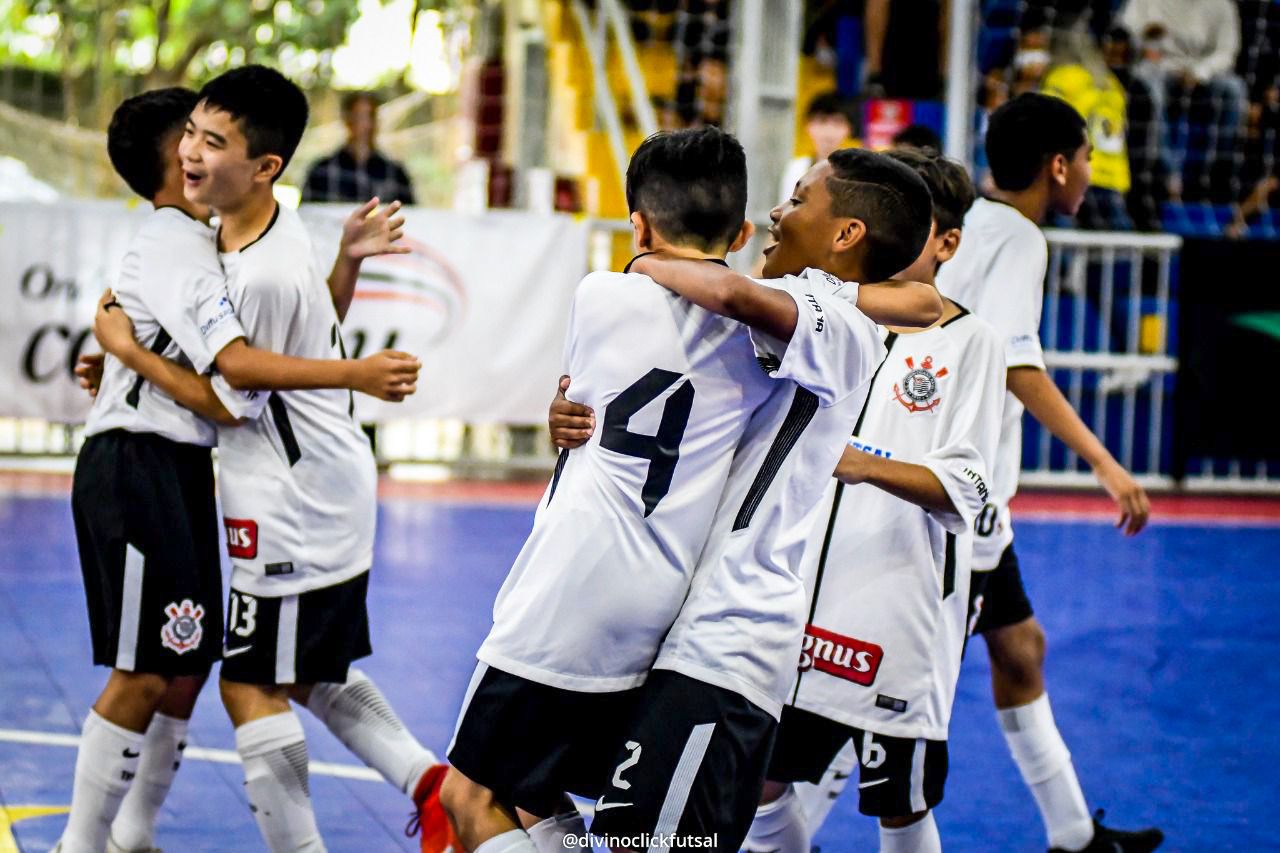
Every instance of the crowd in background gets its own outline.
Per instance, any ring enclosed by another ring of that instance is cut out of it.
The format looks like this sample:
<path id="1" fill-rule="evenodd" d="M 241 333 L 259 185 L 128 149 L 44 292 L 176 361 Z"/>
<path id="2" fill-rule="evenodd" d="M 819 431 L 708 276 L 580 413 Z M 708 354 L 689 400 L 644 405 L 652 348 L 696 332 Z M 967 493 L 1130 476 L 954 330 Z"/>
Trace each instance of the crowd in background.
<path id="1" fill-rule="evenodd" d="M 975 156 L 981 177 L 984 118 L 1013 94 L 1039 90 L 1070 101 L 1088 119 L 1093 147 L 1093 185 L 1076 221 L 1056 223 L 1090 229 L 1164 231 L 1234 237 L 1249 236 L 1280 237 L 1280 183 L 1277 166 L 1280 132 L 1280 3 L 1275 0 L 980 0 Z M 868 104 L 879 100 L 939 101 L 944 93 L 949 0 L 807 0 L 803 51 L 811 60 L 833 71 L 837 92 L 823 94 L 822 109 L 829 109 L 832 96 L 843 99 L 853 138 L 870 143 L 862 126 Z M 661 126 L 671 128 L 724 121 L 729 33 L 729 0 L 628 0 L 638 43 L 667 42 L 675 49 L 677 73 L 673 96 L 656 98 Z"/>

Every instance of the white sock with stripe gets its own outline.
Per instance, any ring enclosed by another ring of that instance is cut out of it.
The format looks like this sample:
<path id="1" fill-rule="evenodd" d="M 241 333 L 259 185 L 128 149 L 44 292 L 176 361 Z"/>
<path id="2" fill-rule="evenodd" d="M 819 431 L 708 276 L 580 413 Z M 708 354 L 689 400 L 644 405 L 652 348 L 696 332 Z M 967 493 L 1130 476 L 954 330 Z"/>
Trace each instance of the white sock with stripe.
<path id="1" fill-rule="evenodd" d="M 835 803 L 846 787 L 858 764 L 858 753 L 855 743 L 851 739 L 837 755 L 818 784 L 798 783 L 792 786 L 801 804 L 810 837 L 816 836 L 833 808 Z"/>
<path id="2" fill-rule="evenodd" d="M 324 847 L 316 823 L 309 792 L 309 771 L 307 750 L 300 719 L 291 711 L 262 718 L 243 724 L 235 730 L 236 747 L 243 763 L 246 792 L 253 814 L 268 848 L 274 853 L 323 851 Z"/>
<path id="3" fill-rule="evenodd" d="M 60 842 L 63 853 L 100 853 L 106 846 L 111 824 L 137 772 L 145 735 L 125 729 L 106 720 L 91 710 L 84 723 L 76 763 L 70 816 Z"/>
<path id="4" fill-rule="evenodd" d="M 473 853 L 538 853 L 538 849 L 534 844 L 529 835 L 522 829 L 514 829 L 491 838 L 476 847 Z"/>
<path id="5" fill-rule="evenodd" d="M 810 853 L 810 837 L 802 803 L 792 785 L 778 800 L 759 806 L 744 845 L 744 850 L 749 851 L 788 853 Z"/>
<path id="6" fill-rule="evenodd" d="M 881 853 L 941 853 L 942 848 L 939 834 L 932 811 L 929 811 L 923 819 L 905 827 L 897 828 L 890 828 L 880 825 L 879 832 Z"/>
<path id="7" fill-rule="evenodd" d="M 110 830 L 112 839 L 116 845 L 126 850 L 147 850 L 153 847 L 156 818 L 176 775 L 185 745 L 189 721 L 156 713 L 146 733 L 136 777 L 122 803 Z"/>
<path id="8" fill-rule="evenodd" d="M 1043 694 L 1029 704 L 997 711 L 999 723 L 1011 753 L 1040 810 L 1050 846 L 1079 851 L 1089 844 L 1093 836 L 1093 822 L 1071 761 L 1069 751 L 1056 725 L 1047 694 Z"/>
<path id="9" fill-rule="evenodd" d="M 345 745 L 368 766 L 378 771 L 389 782 L 409 796 L 413 795 L 418 781 L 427 769 L 440 762 L 436 755 L 424 746 L 408 731 L 377 687 L 361 670 L 352 667 L 345 684 L 320 683 L 312 688 L 307 707 Z"/>

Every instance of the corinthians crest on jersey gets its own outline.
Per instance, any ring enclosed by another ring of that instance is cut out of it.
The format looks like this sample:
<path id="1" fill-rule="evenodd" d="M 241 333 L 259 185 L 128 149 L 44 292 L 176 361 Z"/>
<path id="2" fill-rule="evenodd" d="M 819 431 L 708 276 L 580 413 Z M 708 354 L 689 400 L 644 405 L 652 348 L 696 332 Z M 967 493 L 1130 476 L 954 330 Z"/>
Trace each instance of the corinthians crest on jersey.
<path id="1" fill-rule="evenodd" d="M 939 385 L 941 380 L 949 375 L 946 366 L 936 366 L 932 355 L 926 355 L 918 365 L 913 356 L 908 356 L 904 359 L 907 370 L 901 381 L 893 386 L 893 393 L 896 400 L 911 413 L 934 412 L 942 401 Z"/>

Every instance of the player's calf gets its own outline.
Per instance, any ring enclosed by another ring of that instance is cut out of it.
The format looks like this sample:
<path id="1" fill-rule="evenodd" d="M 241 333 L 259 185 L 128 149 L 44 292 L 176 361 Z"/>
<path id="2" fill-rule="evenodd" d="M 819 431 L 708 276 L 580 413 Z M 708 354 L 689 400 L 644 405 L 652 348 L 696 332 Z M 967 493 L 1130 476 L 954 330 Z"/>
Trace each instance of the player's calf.
<path id="1" fill-rule="evenodd" d="M 880 853 L 941 853 L 942 848 L 937 827 L 931 809 L 902 817 L 882 817 L 880 821 Z"/>
<path id="2" fill-rule="evenodd" d="M 116 725 L 137 733 L 145 732 L 153 715 L 159 707 L 169 687 L 170 679 L 162 675 L 113 669 L 104 688 L 93 707 L 95 713 Z"/>

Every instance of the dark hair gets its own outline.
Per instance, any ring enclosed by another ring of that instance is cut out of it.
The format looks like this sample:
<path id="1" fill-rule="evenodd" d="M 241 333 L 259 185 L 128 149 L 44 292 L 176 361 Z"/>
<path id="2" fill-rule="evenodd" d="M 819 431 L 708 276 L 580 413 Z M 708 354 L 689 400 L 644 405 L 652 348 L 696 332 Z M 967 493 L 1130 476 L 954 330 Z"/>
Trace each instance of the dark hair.
<path id="1" fill-rule="evenodd" d="M 832 199 L 831 212 L 834 216 L 860 219 L 866 227 L 867 250 L 863 277 L 868 281 L 884 280 L 909 266 L 918 256 L 928 239 L 932 217 L 932 203 L 927 184 L 912 168 L 883 154 L 861 149 L 841 149 L 832 153 L 828 159 L 834 172 L 826 182 Z"/>
<path id="2" fill-rule="evenodd" d="M 1008 101 L 993 112 L 990 119 L 985 147 L 995 185 L 1001 190 L 1012 191 L 1024 190 L 1031 186 L 1047 162 L 1059 154 L 1069 158 L 1088 140 L 1085 120 L 1070 104 L 1058 98 L 1037 93 L 1024 93 Z"/>
<path id="3" fill-rule="evenodd" d="M 355 105 L 363 101 L 369 102 L 374 109 L 381 106 L 382 101 L 374 92 L 366 90 L 353 90 L 343 93 L 340 102 L 341 113 L 344 117 L 350 114 Z"/>
<path id="4" fill-rule="evenodd" d="M 223 73 L 205 85 L 199 92 L 199 98 L 211 108 L 227 112 L 239 122 L 248 144 L 248 156 L 252 158 L 274 153 L 282 158 L 283 164 L 275 179 L 284 171 L 293 155 L 305 129 L 308 117 L 308 107 L 305 95 L 298 86 L 276 70 L 261 65 L 251 64 Z"/>
<path id="5" fill-rule="evenodd" d="M 743 147 L 733 136 L 714 126 L 693 129 L 658 132 L 647 138 L 631 157 L 626 176 L 626 195 L 629 211 L 644 213 L 653 228 L 666 240 L 707 251 L 732 242 L 741 230 L 745 217 L 747 194 L 747 169 Z"/>
<path id="6" fill-rule="evenodd" d="M 975 201 L 976 191 L 968 174 L 960 163 L 938 155 L 936 151 L 910 147 L 902 147 L 887 152 L 888 156 L 912 168 L 925 182 L 932 198 L 933 217 L 936 221 L 939 233 L 963 227 L 964 216 Z"/>
<path id="7" fill-rule="evenodd" d="M 181 131 L 198 99 L 195 92 L 185 88 L 174 87 L 148 91 L 125 100 L 114 111 L 107 133 L 107 151 L 114 169 L 132 190 L 144 199 L 151 200 L 161 188 L 168 165 L 166 153 L 163 149 L 172 133 Z"/>
<path id="8" fill-rule="evenodd" d="M 941 152 L 942 148 L 941 138 L 935 130 L 927 125 L 917 124 L 911 124 L 896 133 L 891 140 L 894 147 L 907 146 L 922 149 L 931 149 L 936 152 Z"/>

